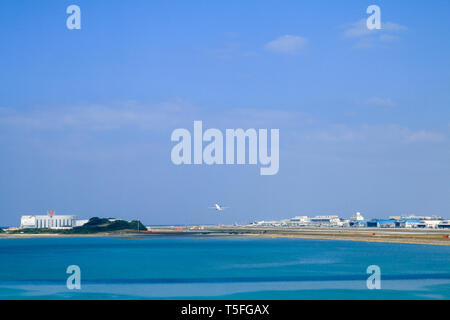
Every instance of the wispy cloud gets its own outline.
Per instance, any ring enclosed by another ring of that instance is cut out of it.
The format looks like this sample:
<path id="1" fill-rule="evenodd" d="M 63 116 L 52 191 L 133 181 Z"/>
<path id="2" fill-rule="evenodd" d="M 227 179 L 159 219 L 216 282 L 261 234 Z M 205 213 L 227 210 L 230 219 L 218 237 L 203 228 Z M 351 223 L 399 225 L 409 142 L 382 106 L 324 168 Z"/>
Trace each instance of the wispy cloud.
<path id="1" fill-rule="evenodd" d="M 441 142 L 445 140 L 445 137 L 441 134 L 424 130 L 418 130 L 420 131 L 411 132 L 407 132 L 405 137 L 405 141 L 409 143 L 422 142 Z"/>
<path id="2" fill-rule="evenodd" d="M 247 57 L 253 57 L 257 55 L 257 50 L 249 47 L 249 42 L 242 39 L 239 33 L 233 32 L 225 32 L 223 35 L 223 39 L 224 41 L 219 47 L 206 49 L 206 53 L 210 56 L 223 60 L 230 60 L 234 58 Z"/>
<path id="3" fill-rule="evenodd" d="M 384 107 L 393 107 L 396 105 L 392 99 L 390 98 L 372 97 L 362 102 L 367 105 L 368 105 Z"/>
<path id="4" fill-rule="evenodd" d="M 304 134 L 303 137 L 307 140 L 329 143 L 342 143 L 349 142 L 353 143 L 358 142 L 370 143 L 381 142 L 389 145 L 398 143 L 402 144 L 423 143 L 440 143 L 446 141 L 446 137 L 444 134 L 424 129 L 416 129 L 416 130 L 403 126 L 394 124 L 376 125 L 369 125 L 351 126 L 343 124 L 336 124 L 334 125 L 325 126 Z"/>
<path id="5" fill-rule="evenodd" d="M 194 120 L 204 120 L 205 127 L 228 128 L 280 128 L 283 132 L 284 137 L 322 143 L 350 143 L 361 142 L 367 144 L 378 142 L 389 144 L 438 143 L 447 141 L 448 134 L 424 128 L 411 128 L 397 124 L 366 125 L 331 124 L 294 110 L 245 108 L 217 110 L 213 112 L 207 108 L 195 106 L 185 101 L 164 102 L 151 106 L 143 106 L 138 103 L 132 102 L 123 103 L 116 106 L 91 105 L 80 107 L 71 107 L 55 109 L 24 110 L 20 111 L 8 108 L 0 108 L 0 128 L 13 130 L 10 132 L 27 132 L 36 133 L 57 131 L 59 136 L 74 133 L 92 133 L 91 138 L 97 133 L 108 132 L 127 132 L 130 128 L 149 134 L 167 132 L 176 128 L 190 126 Z M 367 103 L 393 107 L 394 103 L 390 98 L 370 98 Z"/>
<path id="6" fill-rule="evenodd" d="M 308 42 L 306 38 L 294 35 L 284 35 L 270 42 L 265 45 L 265 50 L 272 52 L 283 54 L 297 54 L 304 49 Z"/>
<path id="7" fill-rule="evenodd" d="M 207 125 L 228 128 L 246 128 L 250 127 L 263 128 L 280 126 L 294 128 L 300 124 L 307 124 L 312 120 L 301 112 L 274 108 L 270 109 L 254 108 L 227 108 L 211 111 L 209 107 L 196 106 L 183 99 L 155 104 L 143 104 L 136 102 L 125 102 L 109 105 L 84 105 L 56 108 L 46 108 L 18 110 L 13 108 L 0 108 L 0 128 L 11 128 L 15 130 L 38 131 L 62 131 L 118 131 L 124 129 L 132 129 L 151 132 L 191 125 L 193 120 L 202 120 Z"/>
<path id="8" fill-rule="evenodd" d="M 362 19 L 354 23 L 347 25 L 343 33 L 343 36 L 348 39 L 357 40 L 354 44 L 354 48 L 368 48 L 377 46 L 382 44 L 386 44 L 400 39 L 400 34 L 408 30 L 407 27 L 397 23 L 391 22 L 382 22 L 381 29 L 377 30 L 378 29 L 368 30 L 366 23 L 366 19 Z"/>
<path id="9" fill-rule="evenodd" d="M 95 131 L 110 130 L 125 128 L 133 128 L 144 130 L 159 129 L 166 126 L 174 125 L 179 118 L 177 115 L 183 113 L 183 107 L 186 107 L 187 103 L 179 101 L 177 102 L 167 102 L 149 106 L 140 105 L 134 102 L 125 102 L 118 105 L 111 106 L 99 105 L 86 105 L 70 107 L 33 109 L 20 111 L 10 108 L 0 108 L 0 126 L 6 127 L 6 126 L 30 130 L 65 130 L 78 129 Z M 194 110 L 190 106 L 189 110 Z"/>

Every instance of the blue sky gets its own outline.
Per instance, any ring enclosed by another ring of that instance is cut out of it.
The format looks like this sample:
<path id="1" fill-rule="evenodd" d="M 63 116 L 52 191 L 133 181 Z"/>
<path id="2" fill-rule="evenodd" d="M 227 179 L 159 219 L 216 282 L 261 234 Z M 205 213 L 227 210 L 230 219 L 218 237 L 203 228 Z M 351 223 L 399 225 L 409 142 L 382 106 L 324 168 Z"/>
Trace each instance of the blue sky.
<path id="1" fill-rule="evenodd" d="M 81 217 L 104 216 L 139 218 L 146 224 L 227 223 L 284 218 L 299 215 L 338 214 L 345 217 L 359 211 L 369 218 L 410 213 L 450 216 L 450 26 L 448 1 L 289 1 L 112 1 L 7 1 L 0 2 L 0 225 L 18 225 L 21 214 L 37 214 L 52 209 L 59 213 L 74 213 Z M 275 176 L 260 176 L 257 166 L 174 166 L 170 160 L 170 133 L 177 128 L 192 128 L 194 120 L 202 120 L 206 128 L 280 128 L 280 172 Z M 366 9 L 372 3 L 381 7 L 382 30 L 369 32 L 365 29 Z M 72 4 L 80 5 L 82 15 L 82 30 L 67 30 L 65 9 Z M 207 208 L 216 201 L 232 207 L 224 215 L 218 216 Z"/>

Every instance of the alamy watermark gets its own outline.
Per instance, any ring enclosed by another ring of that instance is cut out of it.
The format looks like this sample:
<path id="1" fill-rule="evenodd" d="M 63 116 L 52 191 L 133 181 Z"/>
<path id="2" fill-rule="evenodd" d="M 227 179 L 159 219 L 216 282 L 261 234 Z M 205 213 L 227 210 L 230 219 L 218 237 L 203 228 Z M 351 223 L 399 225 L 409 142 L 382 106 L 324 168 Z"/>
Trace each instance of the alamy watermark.
<path id="1" fill-rule="evenodd" d="M 176 165 L 186 164 L 187 165 L 193 164 L 222 165 L 224 164 L 231 165 L 235 164 L 242 165 L 248 164 L 253 165 L 261 164 L 260 175 L 274 175 L 278 173 L 279 169 L 279 129 L 270 129 L 270 156 L 268 152 L 269 146 L 268 133 L 268 129 L 248 129 L 245 131 L 242 129 L 225 129 L 225 147 L 224 144 L 224 134 L 218 129 L 211 128 L 203 132 L 203 125 L 202 121 L 194 121 L 193 139 L 190 131 L 182 128 L 176 129 L 172 132 L 171 141 L 178 142 L 172 149 L 171 154 L 171 160 Z M 209 143 L 203 148 L 203 142 Z"/>
<path id="2" fill-rule="evenodd" d="M 366 282 L 367 288 L 371 290 L 376 289 L 378 290 L 381 289 L 381 270 L 379 266 L 377 265 L 372 265 L 368 267 L 366 271 L 368 275 L 369 273 L 370 275 Z"/>
<path id="3" fill-rule="evenodd" d="M 71 30 L 75 29 L 80 30 L 81 28 L 81 10 L 79 6 L 77 5 L 71 5 L 67 7 L 66 12 L 66 13 L 71 15 L 66 19 L 66 25 L 69 30 Z"/>
<path id="4" fill-rule="evenodd" d="M 66 285 L 69 290 L 81 290 L 81 270 L 79 266 L 75 265 L 72 265 L 67 268 L 66 273 L 70 275 L 66 281 Z"/>
<path id="5" fill-rule="evenodd" d="M 375 5 L 371 5 L 367 8 L 366 12 L 367 14 L 371 14 L 371 16 L 367 19 L 366 23 L 367 27 L 369 30 L 373 30 L 377 29 L 377 30 L 381 29 L 381 10 L 379 6 Z"/>
<path id="6" fill-rule="evenodd" d="M 66 13 L 70 15 L 66 21 L 66 25 L 69 30 L 75 30 L 73 29 L 80 30 L 81 28 L 81 8 L 77 5 L 71 4 L 66 9 Z M 381 8 L 377 5 L 371 5 L 366 9 L 366 13 L 372 15 L 367 19 L 366 24 L 368 29 L 371 30 L 377 29 L 377 30 L 381 29 Z"/>

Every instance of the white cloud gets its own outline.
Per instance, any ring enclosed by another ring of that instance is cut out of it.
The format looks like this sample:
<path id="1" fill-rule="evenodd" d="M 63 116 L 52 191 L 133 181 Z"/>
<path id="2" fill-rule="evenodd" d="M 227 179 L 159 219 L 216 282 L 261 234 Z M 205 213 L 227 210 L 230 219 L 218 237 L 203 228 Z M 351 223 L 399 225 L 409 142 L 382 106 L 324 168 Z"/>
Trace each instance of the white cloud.
<path id="1" fill-rule="evenodd" d="M 265 50 L 278 53 L 287 54 L 296 54 L 300 52 L 300 51 L 304 49 L 307 43 L 307 39 L 303 37 L 292 35 L 284 35 L 270 42 L 265 45 Z"/>

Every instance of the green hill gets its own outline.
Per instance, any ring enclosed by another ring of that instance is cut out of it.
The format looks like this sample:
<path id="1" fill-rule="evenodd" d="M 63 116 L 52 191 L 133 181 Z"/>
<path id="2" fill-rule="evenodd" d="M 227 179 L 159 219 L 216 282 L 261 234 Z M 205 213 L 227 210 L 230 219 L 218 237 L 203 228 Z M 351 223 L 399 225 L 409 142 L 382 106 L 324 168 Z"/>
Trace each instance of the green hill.
<path id="1" fill-rule="evenodd" d="M 82 226 L 67 230 L 63 233 L 74 234 L 98 233 L 109 232 L 120 231 L 122 230 L 138 231 L 148 230 L 139 220 L 134 220 L 130 222 L 122 220 L 116 219 L 111 219 L 94 217 L 90 219 L 87 223 Z"/>

